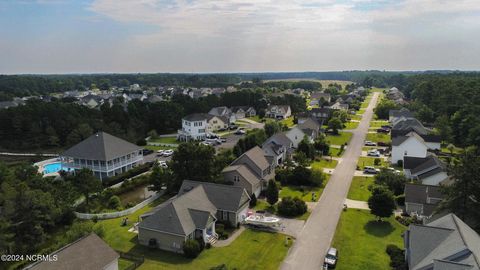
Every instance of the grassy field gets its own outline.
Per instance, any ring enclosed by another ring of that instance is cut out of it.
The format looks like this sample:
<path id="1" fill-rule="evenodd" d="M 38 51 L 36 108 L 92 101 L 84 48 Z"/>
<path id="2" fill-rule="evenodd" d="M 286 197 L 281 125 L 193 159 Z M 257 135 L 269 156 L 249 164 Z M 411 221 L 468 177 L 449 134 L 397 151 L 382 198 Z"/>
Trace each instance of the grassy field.
<path id="1" fill-rule="evenodd" d="M 152 250 L 146 247 L 141 246 L 136 243 L 137 235 L 127 231 L 132 226 L 121 226 L 122 218 L 99 221 L 98 224 L 102 224 L 105 230 L 104 240 L 113 248 L 120 251 L 133 253 L 145 256 L 145 261 L 139 269 L 205 269 L 225 263 L 228 268 L 247 269 L 278 269 L 290 246 L 285 246 L 285 235 L 274 233 L 260 232 L 249 230 L 245 230 L 230 246 L 221 248 L 213 248 L 203 251 L 195 260 L 187 259 L 181 255 L 157 250 Z M 143 208 L 128 217 L 131 224 L 137 221 L 140 215 L 150 210 L 166 198 L 162 198 L 154 203 Z M 125 266 L 128 262 L 121 262 L 121 267 Z"/>
<path id="2" fill-rule="evenodd" d="M 119 270 L 124 270 L 128 268 L 129 267 L 134 264 L 134 262 L 121 258 L 118 261 L 118 266 Z"/>
<path id="3" fill-rule="evenodd" d="M 374 164 L 375 157 L 368 157 L 360 156 L 357 165 L 362 171 L 365 166 L 373 166 L 377 168 L 384 167 L 388 167 L 388 162 L 383 159 L 384 158 L 379 158 L 381 161 L 380 165 L 377 166 L 375 165 Z"/>
<path id="4" fill-rule="evenodd" d="M 295 186 L 283 186 L 280 191 L 279 193 L 279 197 L 282 198 L 290 196 L 291 197 L 298 197 L 302 199 L 303 201 L 308 202 L 312 202 L 312 193 L 315 193 L 315 200 L 313 201 L 318 201 L 318 200 L 323 192 L 324 189 L 327 184 L 330 177 L 330 175 L 326 175 L 326 179 L 322 185 L 321 187 L 315 187 L 301 186 L 303 187 Z"/>
<path id="5" fill-rule="evenodd" d="M 257 122 L 261 122 L 260 116 L 256 115 L 252 117 L 246 117 L 249 119 Z"/>
<path id="6" fill-rule="evenodd" d="M 389 122 L 385 120 L 379 120 L 375 121 L 371 121 L 370 123 L 370 127 L 373 128 L 379 128 L 384 125 L 389 125 Z"/>
<path id="7" fill-rule="evenodd" d="M 334 168 L 337 166 L 338 162 L 338 161 L 333 159 L 331 160 L 328 158 L 323 158 L 318 161 L 314 161 L 311 165 L 312 169 L 321 170 L 323 169 L 321 168 Z"/>
<path id="8" fill-rule="evenodd" d="M 335 148 L 331 147 L 329 150 L 330 153 L 329 154 L 334 157 L 340 157 L 344 152 L 344 150 L 341 154 L 340 152 L 340 148 Z"/>
<path id="9" fill-rule="evenodd" d="M 368 133 L 366 137 L 366 141 L 367 140 L 375 142 L 383 142 L 387 143 L 391 142 L 390 134 L 376 133 Z"/>
<path id="10" fill-rule="evenodd" d="M 360 108 L 357 112 L 357 114 L 362 114 L 363 116 L 364 112 L 365 114 L 366 108 Z"/>
<path id="11" fill-rule="evenodd" d="M 336 270 L 381 270 L 390 269 L 390 259 L 385 250 L 387 245 L 393 244 L 403 249 L 403 240 L 401 235 L 406 228 L 398 222 L 392 217 L 382 222 L 376 221 L 375 217 L 365 210 L 350 209 L 342 213 L 333 242 L 333 246 L 339 250 L 339 258 Z"/>
<path id="12" fill-rule="evenodd" d="M 350 119 L 355 120 L 361 120 L 362 116 L 362 115 L 355 114 L 353 115 L 349 115 Z"/>
<path id="13" fill-rule="evenodd" d="M 364 201 L 368 201 L 368 199 L 371 195 L 371 193 L 368 189 L 368 187 L 374 183 L 374 177 L 370 177 L 354 176 L 347 197 L 348 199 Z"/>
<path id="14" fill-rule="evenodd" d="M 352 136 L 352 133 L 348 132 L 344 132 L 340 131 L 339 134 L 340 135 L 329 135 L 326 137 L 326 141 L 330 144 L 337 145 L 341 145 L 349 142 Z"/>
<path id="15" fill-rule="evenodd" d="M 360 122 L 348 122 L 346 123 L 345 124 L 345 128 L 343 129 L 356 129 L 358 127 L 359 123 Z"/>
<path id="16" fill-rule="evenodd" d="M 178 140 L 177 142 L 176 137 L 160 137 L 158 138 L 149 140 L 149 142 L 156 143 L 175 144 L 178 144 Z"/>
<path id="17" fill-rule="evenodd" d="M 147 146 L 143 146 L 143 148 L 155 151 L 160 150 L 164 150 L 173 149 L 176 147 L 172 146 L 161 146 L 145 145 Z"/>

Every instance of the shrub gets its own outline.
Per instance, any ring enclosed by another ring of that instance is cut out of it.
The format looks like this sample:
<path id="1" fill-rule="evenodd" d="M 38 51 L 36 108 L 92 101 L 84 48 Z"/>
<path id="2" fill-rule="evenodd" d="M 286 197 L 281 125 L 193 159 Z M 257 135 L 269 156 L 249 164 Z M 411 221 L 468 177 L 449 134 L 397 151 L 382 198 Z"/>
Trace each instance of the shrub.
<path id="1" fill-rule="evenodd" d="M 257 199 L 255 194 L 252 194 L 250 198 L 249 207 L 251 208 L 255 207 L 257 203 Z"/>
<path id="2" fill-rule="evenodd" d="M 405 195 L 403 194 L 401 195 L 399 195 L 395 197 L 395 202 L 396 200 L 397 205 L 402 206 L 406 205 L 405 204 Z"/>
<path id="3" fill-rule="evenodd" d="M 115 195 L 114 195 L 109 199 L 108 204 L 109 208 L 114 209 L 119 209 L 121 205 L 121 202 L 119 197 Z"/>
<path id="4" fill-rule="evenodd" d="M 379 158 L 375 158 L 374 160 L 374 164 L 375 166 L 379 166 L 381 163 L 381 159 Z"/>
<path id="5" fill-rule="evenodd" d="M 398 160 L 397 162 L 397 166 L 400 167 L 404 168 L 403 167 L 403 160 Z"/>
<path id="6" fill-rule="evenodd" d="M 209 242 L 205 244 L 205 249 L 210 249 L 211 247 L 211 242 L 210 244 Z"/>
<path id="7" fill-rule="evenodd" d="M 143 138 L 138 140 L 137 140 L 136 144 L 140 146 L 145 146 L 147 143 L 145 139 Z"/>
<path id="8" fill-rule="evenodd" d="M 390 256 L 390 265 L 393 269 L 398 270 L 404 270 L 408 269 L 406 264 L 404 255 L 404 251 L 398 247 L 392 244 L 388 245 L 386 249 L 386 253 Z"/>
<path id="9" fill-rule="evenodd" d="M 119 183 L 127 179 L 148 171 L 153 165 L 153 162 L 149 162 L 135 167 L 131 169 L 126 172 L 109 178 L 103 181 L 103 185 L 106 187 Z"/>
<path id="10" fill-rule="evenodd" d="M 190 258 L 196 258 L 199 254 L 201 252 L 201 248 L 199 242 L 196 240 L 191 239 L 187 239 L 184 244 L 183 246 L 183 250 L 185 257 Z"/>
<path id="11" fill-rule="evenodd" d="M 282 199 L 282 200 L 278 205 L 277 210 L 278 208 L 278 213 L 283 216 L 289 217 L 298 216 L 304 214 L 307 210 L 307 206 L 305 202 L 297 197 L 293 198 L 293 199 L 290 197 L 286 197 Z"/>

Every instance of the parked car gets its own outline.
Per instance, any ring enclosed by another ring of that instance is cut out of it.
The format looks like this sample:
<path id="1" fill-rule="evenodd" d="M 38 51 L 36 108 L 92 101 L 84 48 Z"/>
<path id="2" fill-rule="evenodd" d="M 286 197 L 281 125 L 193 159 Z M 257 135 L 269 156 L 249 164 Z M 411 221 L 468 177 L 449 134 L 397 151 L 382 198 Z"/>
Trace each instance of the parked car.
<path id="1" fill-rule="evenodd" d="M 237 135 L 244 135 L 246 133 L 245 130 L 241 129 L 238 129 L 237 132 L 236 130 L 234 134 Z"/>
<path id="2" fill-rule="evenodd" d="M 168 168 L 168 166 L 166 162 L 167 161 L 158 161 L 160 167 L 164 168 Z"/>
<path id="3" fill-rule="evenodd" d="M 222 132 L 227 130 L 227 128 L 222 128 L 218 129 L 218 131 Z"/>
<path id="4" fill-rule="evenodd" d="M 392 126 L 390 125 L 382 125 L 381 128 L 388 129 L 392 129 Z"/>
<path id="5" fill-rule="evenodd" d="M 153 153 L 154 151 L 150 149 L 142 149 L 142 154 L 145 156 Z"/>
<path id="6" fill-rule="evenodd" d="M 378 145 L 374 142 L 370 141 L 365 141 L 365 146 L 375 146 Z"/>
<path id="7" fill-rule="evenodd" d="M 367 174 L 376 174 L 380 172 L 380 170 L 375 168 L 376 167 L 369 166 L 365 166 L 364 169 L 364 173 Z"/>
<path id="8" fill-rule="evenodd" d="M 338 250 L 335 248 L 331 247 L 327 252 L 327 253 L 324 260 L 324 265 L 327 265 L 327 269 L 335 268 L 338 258 Z"/>
<path id="9" fill-rule="evenodd" d="M 220 137 L 220 141 L 223 143 L 227 141 L 227 138 L 223 137 Z"/>
<path id="10" fill-rule="evenodd" d="M 378 130 L 377 128 L 377 133 L 386 133 L 386 134 L 390 132 L 390 130 L 388 129 L 383 128 L 379 128 Z"/>
<path id="11" fill-rule="evenodd" d="M 213 144 L 207 141 L 204 141 L 200 143 L 206 146 L 210 146 Z"/>
<path id="12" fill-rule="evenodd" d="M 394 169 L 396 168 L 391 167 L 387 168 L 387 169 L 397 174 L 400 174 L 402 172 L 399 170 Z"/>
<path id="13" fill-rule="evenodd" d="M 376 149 L 372 149 L 374 150 L 370 150 L 367 152 L 367 156 L 378 157 L 380 157 L 381 156 L 379 151 Z"/>
<path id="14" fill-rule="evenodd" d="M 378 142 L 377 145 L 380 146 L 390 146 L 390 144 L 388 143 L 382 142 Z"/>
<path id="15" fill-rule="evenodd" d="M 157 152 L 157 156 L 163 156 L 165 150 L 158 150 Z"/>
<path id="16" fill-rule="evenodd" d="M 164 158 L 165 157 L 168 157 L 172 155 L 173 155 L 174 151 L 171 149 L 167 150 L 166 149 L 163 153 Z"/>
<path id="17" fill-rule="evenodd" d="M 217 139 L 220 137 L 216 134 L 212 133 L 208 133 L 206 136 L 207 139 Z"/>
<path id="18" fill-rule="evenodd" d="M 207 138 L 206 140 L 205 138 L 205 142 L 206 142 L 212 145 L 220 145 L 222 143 L 220 139 L 218 138 L 211 139 Z"/>
<path id="19" fill-rule="evenodd" d="M 230 125 L 229 128 L 231 130 L 235 130 L 239 127 L 236 125 Z"/>

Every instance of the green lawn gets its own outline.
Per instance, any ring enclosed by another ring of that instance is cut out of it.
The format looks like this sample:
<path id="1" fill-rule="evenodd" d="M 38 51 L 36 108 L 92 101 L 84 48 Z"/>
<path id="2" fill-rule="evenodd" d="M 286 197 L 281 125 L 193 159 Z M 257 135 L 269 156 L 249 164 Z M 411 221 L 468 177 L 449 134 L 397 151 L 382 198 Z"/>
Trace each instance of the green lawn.
<path id="1" fill-rule="evenodd" d="M 371 121 L 370 124 L 370 128 L 375 128 L 375 129 L 379 128 L 384 125 L 389 125 L 389 122 L 385 120 L 378 120 L 376 121 Z"/>
<path id="2" fill-rule="evenodd" d="M 329 154 L 334 157 L 340 157 L 344 152 L 344 150 L 341 154 L 340 152 L 340 148 L 335 148 L 331 147 L 329 150 Z"/>
<path id="3" fill-rule="evenodd" d="M 359 123 L 360 122 L 348 122 L 346 123 L 345 124 L 345 128 L 343 129 L 356 129 L 358 127 Z"/>
<path id="4" fill-rule="evenodd" d="M 348 199 L 364 201 L 368 201 L 368 199 L 371 195 L 371 193 L 368 189 L 368 187 L 374 183 L 374 177 L 370 177 L 354 176 L 347 197 Z"/>
<path id="5" fill-rule="evenodd" d="M 339 252 L 339 258 L 336 270 L 380 270 L 391 269 L 389 265 L 390 259 L 385 250 L 387 245 L 392 244 L 396 245 L 400 248 L 403 248 L 403 240 L 401 235 L 406 228 L 398 222 L 392 217 L 382 222 L 376 221 L 375 217 L 365 210 L 349 209 L 345 212 L 343 212 L 339 221 L 333 241 L 333 247 L 337 248 Z"/>
<path id="6" fill-rule="evenodd" d="M 452 152 L 446 147 L 442 147 L 441 150 L 441 152 L 445 153 L 450 154 L 453 152 L 453 154 L 458 154 L 462 152 L 463 150 L 462 148 L 458 147 L 454 147 Z"/>
<path id="7" fill-rule="evenodd" d="M 311 163 L 311 165 L 312 169 L 321 170 L 323 169 L 321 168 L 334 168 L 337 166 L 338 162 L 339 161 L 332 159 L 331 161 L 327 156 L 326 158 L 322 158 L 318 161 L 315 161 Z"/>
<path id="8" fill-rule="evenodd" d="M 362 116 L 362 115 L 355 114 L 353 115 L 349 115 L 349 118 L 353 120 L 361 120 Z"/>
<path id="9" fill-rule="evenodd" d="M 174 144 L 178 144 L 176 137 L 160 137 L 158 138 L 149 140 L 149 142 L 156 143 Z"/>
<path id="10" fill-rule="evenodd" d="M 365 166 L 373 166 L 377 168 L 384 167 L 388 167 L 388 162 L 383 159 L 384 158 L 379 158 L 381 161 L 380 165 L 376 166 L 374 164 L 375 157 L 370 157 L 360 156 L 357 165 L 362 171 Z"/>
<path id="11" fill-rule="evenodd" d="M 352 136 L 352 133 L 348 132 L 344 132 L 340 131 L 339 134 L 340 135 L 328 135 L 326 138 L 326 140 L 329 144 L 340 145 L 344 144 L 349 142 Z"/>
<path id="12" fill-rule="evenodd" d="M 304 201 L 307 202 L 312 202 L 312 192 L 316 193 L 315 194 L 315 200 L 313 201 L 318 201 L 318 200 L 322 194 L 324 189 L 328 182 L 330 177 L 330 175 L 326 175 L 326 179 L 322 185 L 321 187 L 315 187 L 301 186 L 303 187 L 295 186 L 285 186 L 281 187 L 281 189 L 279 193 L 279 197 L 282 198 L 290 196 L 291 197 L 298 197 Z"/>
<path id="13" fill-rule="evenodd" d="M 147 146 L 143 146 L 143 148 L 155 151 L 160 150 L 166 150 L 171 149 L 176 147 L 172 146 L 161 146 L 145 145 Z"/>
<path id="14" fill-rule="evenodd" d="M 382 142 L 389 143 L 391 142 L 391 138 L 389 134 L 377 133 L 368 133 L 366 137 L 366 141 L 367 140 L 375 142 Z"/>
<path id="15" fill-rule="evenodd" d="M 357 112 L 357 114 L 364 114 L 366 110 L 366 108 L 360 108 Z"/>
<path id="16" fill-rule="evenodd" d="M 372 98 L 373 97 L 369 96 L 361 103 L 361 108 L 366 109 L 368 106 Z"/>
<path id="17" fill-rule="evenodd" d="M 253 209 L 257 211 L 260 210 L 262 210 L 272 214 L 277 214 L 277 211 L 276 206 L 277 205 L 271 206 L 264 200 L 257 200 L 257 204 L 256 205 Z M 311 213 L 307 210 L 307 212 L 300 216 L 294 217 L 296 219 L 303 220 L 307 220 Z"/>
<path id="18" fill-rule="evenodd" d="M 256 115 L 252 117 L 246 117 L 249 119 L 257 122 L 261 122 L 260 116 Z"/>
<path id="19" fill-rule="evenodd" d="M 119 258 L 118 262 L 118 266 L 119 270 L 124 270 L 128 268 L 129 267 L 134 264 L 134 262 L 121 258 Z"/>

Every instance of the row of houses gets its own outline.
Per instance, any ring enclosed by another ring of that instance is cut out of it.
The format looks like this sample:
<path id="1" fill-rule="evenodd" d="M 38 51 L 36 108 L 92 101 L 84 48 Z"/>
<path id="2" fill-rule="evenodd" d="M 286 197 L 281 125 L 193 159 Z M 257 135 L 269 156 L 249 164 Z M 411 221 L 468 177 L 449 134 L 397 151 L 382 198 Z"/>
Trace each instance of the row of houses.
<path id="1" fill-rule="evenodd" d="M 391 110 L 389 113 L 389 119 L 392 126 L 391 134 L 392 144 L 392 150 L 391 163 L 402 165 L 405 176 L 412 182 L 406 184 L 405 189 L 405 210 L 408 214 L 419 215 L 417 216 L 428 218 L 432 216 L 438 204 L 442 201 L 443 197 L 441 190 L 441 185 L 448 185 L 450 181 L 446 170 L 446 166 L 433 152 L 440 150 L 441 137 L 437 135 L 432 134 L 432 131 L 424 126 L 409 110 L 403 108 L 399 110 Z"/>

